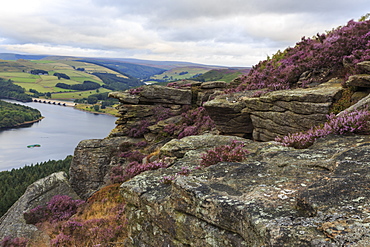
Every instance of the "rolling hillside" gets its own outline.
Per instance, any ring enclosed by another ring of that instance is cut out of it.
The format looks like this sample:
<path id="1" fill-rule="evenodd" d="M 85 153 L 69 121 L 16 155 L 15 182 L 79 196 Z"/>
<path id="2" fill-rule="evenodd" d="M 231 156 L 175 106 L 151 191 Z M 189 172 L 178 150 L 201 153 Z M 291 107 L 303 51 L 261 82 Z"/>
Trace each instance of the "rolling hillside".
<path id="1" fill-rule="evenodd" d="M 26 92 L 33 93 L 36 91 L 39 93 L 48 93 L 52 94 L 52 98 L 59 99 L 73 99 L 85 97 L 92 93 L 96 93 L 96 90 L 88 90 L 81 92 L 74 90 L 65 89 L 55 86 L 59 83 L 64 83 L 70 85 L 81 84 L 86 81 L 96 82 L 102 86 L 99 90 L 99 92 L 105 92 L 113 90 L 124 90 L 134 86 L 143 85 L 137 79 L 110 69 L 97 65 L 85 62 L 81 62 L 65 59 L 67 60 L 29 60 L 19 59 L 15 61 L 0 60 L 0 78 L 9 79 L 15 84 L 20 86 L 26 90 Z M 112 86 L 110 81 L 105 81 L 100 74 L 116 78 L 116 85 Z M 66 74 L 70 79 L 59 78 L 53 74 L 56 73 Z M 30 73 L 35 70 L 45 71 L 48 73 Z"/>

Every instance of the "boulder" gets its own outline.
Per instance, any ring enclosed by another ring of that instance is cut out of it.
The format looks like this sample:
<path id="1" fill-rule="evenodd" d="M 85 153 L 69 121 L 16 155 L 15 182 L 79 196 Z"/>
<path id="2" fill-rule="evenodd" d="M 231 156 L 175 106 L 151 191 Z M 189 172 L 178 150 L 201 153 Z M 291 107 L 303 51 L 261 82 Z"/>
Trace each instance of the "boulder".
<path id="1" fill-rule="evenodd" d="M 126 213 L 129 219 L 128 223 L 129 237 L 125 246 L 290 246 L 367 246 L 370 242 L 370 217 L 369 210 L 370 204 L 369 177 L 362 174 L 369 174 L 370 146 L 370 136 L 336 136 L 332 135 L 317 141 L 311 148 L 304 150 L 297 150 L 270 143 L 245 142 L 246 148 L 251 151 L 246 160 L 238 163 L 220 163 L 206 168 L 193 170 L 187 175 L 179 175 L 178 171 L 185 166 L 192 168 L 198 164 L 200 155 L 194 155 L 195 149 L 189 150 L 169 168 L 145 172 L 122 184 L 121 192 L 126 202 Z M 174 175 L 172 181 L 164 183 L 162 177 Z"/>
<path id="2" fill-rule="evenodd" d="M 170 104 L 189 105 L 191 104 L 192 96 L 191 90 L 178 89 L 170 87 L 163 86 L 157 85 L 152 85 L 148 86 L 144 86 L 140 88 L 137 93 L 131 93 L 127 91 L 121 92 L 110 92 L 109 97 L 118 99 L 121 103 L 130 104 L 151 104 L 155 103 L 164 104 Z"/>
<path id="3" fill-rule="evenodd" d="M 287 135 L 287 134 L 306 130 L 314 126 L 322 123 L 326 121 L 326 116 L 329 112 L 333 103 L 341 96 L 342 91 L 342 87 L 340 83 L 336 81 L 330 81 L 313 88 L 274 91 L 257 98 L 242 94 L 237 97 L 230 95 L 222 95 L 211 101 L 205 103 L 205 107 L 211 118 L 215 121 L 216 127 L 221 133 L 245 136 L 249 133 L 253 133 L 253 140 L 266 141 L 272 140 L 277 136 Z"/>
<path id="4" fill-rule="evenodd" d="M 245 136 L 253 132 L 253 125 L 250 116 L 249 112 L 241 112 L 245 107 L 245 102 L 241 101 L 237 101 L 236 99 L 223 95 L 221 95 L 212 100 L 205 103 L 204 106 L 210 116 L 215 123 L 217 129 L 223 134 L 228 135 L 232 135 Z"/>
<path id="5" fill-rule="evenodd" d="M 244 141 L 251 142 L 251 140 L 246 140 L 242 138 L 234 136 L 226 136 L 210 134 L 203 134 L 205 135 L 191 136 L 185 137 L 181 139 L 174 139 L 166 143 L 160 150 L 162 155 L 181 158 L 188 152 L 192 150 L 196 150 L 201 151 L 207 150 L 219 145 L 225 145 L 229 144 L 234 140 Z"/>
<path id="6" fill-rule="evenodd" d="M 221 88 L 225 88 L 227 85 L 227 83 L 223 81 L 211 81 L 207 82 L 203 82 L 200 87 L 203 89 L 208 89 Z"/>
<path id="7" fill-rule="evenodd" d="M 366 72 L 370 72 L 370 61 L 365 61 L 355 64 L 361 69 Z"/>
<path id="8" fill-rule="evenodd" d="M 370 75 L 368 74 L 360 74 L 358 75 L 354 75 L 349 77 L 348 81 L 346 83 L 347 86 L 366 87 L 366 88 L 370 87 Z"/>
<path id="9" fill-rule="evenodd" d="M 112 167 L 120 163 L 120 157 L 118 156 L 121 144 L 130 143 L 134 144 L 142 140 L 140 139 L 134 139 L 127 137 L 113 137 L 115 138 L 98 139 L 84 140 L 79 143 L 75 149 L 73 158 L 69 172 L 70 176 L 70 183 L 72 187 L 81 198 L 85 200 L 91 196 L 95 192 L 104 186 L 110 183 L 110 172 Z"/>
<path id="10" fill-rule="evenodd" d="M 169 87 L 161 86 L 157 85 L 153 85 L 148 87 L 144 87 L 144 90 L 139 93 L 140 97 L 140 103 L 158 103 L 171 104 L 186 105 L 190 105 L 192 101 L 192 94 L 190 90 L 177 89 Z"/>
<path id="11" fill-rule="evenodd" d="M 65 172 L 60 172 L 49 175 L 48 177 L 39 180 L 28 186 L 25 192 L 5 214 L 0 218 L 0 240 L 7 236 L 30 239 L 33 241 L 40 241 L 47 244 L 50 240 L 47 235 L 37 229 L 35 225 L 26 224 L 26 223 L 23 217 L 23 213 L 40 205 L 46 204 L 54 195 L 67 195 L 75 199 L 79 199 L 78 195 L 74 191 L 71 187 Z"/>
<path id="12" fill-rule="evenodd" d="M 108 96 L 112 98 L 114 98 L 118 99 L 121 103 L 132 104 L 138 104 L 139 102 L 139 96 L 135 94 L 132 94 L 127 91 L 123 91 L 125 92 L 110 92 Z"/>

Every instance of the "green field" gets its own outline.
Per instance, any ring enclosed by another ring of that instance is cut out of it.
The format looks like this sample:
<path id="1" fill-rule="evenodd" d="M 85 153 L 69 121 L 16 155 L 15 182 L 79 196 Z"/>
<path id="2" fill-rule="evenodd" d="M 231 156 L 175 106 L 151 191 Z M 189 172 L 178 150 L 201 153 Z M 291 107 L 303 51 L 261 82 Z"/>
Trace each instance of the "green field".
<path id="1" fill-rule="evenodd" d="M 56 93 L 52 94 L 52 99 L 57 99 L 61 100 L 66 99 L 70 100 L 86 98 L 91 95 L 94 94 L 98 93 L 97 92 L 96 90 L 91 90 L 87 91 L 78 91 L 72 92 Z M 99 93 L 109 92 L 112 91 L 104 88 L 100 88 L 99 91 Z"/>
<path id="2" fill-rule="evenodd" d="M 54 86 L 59 82 L 71 85 L 76 84 L 80 84 L 86 81 L 91 81 L 96 82 L 102 85 L 104 84 L 101 79 L 91 74 L 96 72 L 103 73 L 109 73 L 124 76 L 114 71 L 98 65 L 81 62 L 67 60 L 26 60 L 8 61 L 0 60 L 0 78 L 9 79 L 13 81 L 16 84 L 22 87 L 27 91 L 34 89 L 41 93 L 56 93 L 70 91 L 65 89 L 59 88 Z M 82 97 L 78 94 L 85 96 L 90 94 L 91 91 L 78 93 L 74 92 L 68 92 L 65 97 L 73 99 Z M 39 69 L 48 71 L 49 75 L 34 75 L 29 73 L 29 71 Z M 55 76 L 52 75 L 57 72 L 58 73 L 63 73 L 69 76 L 71 80 L 59 79 Z M 76 70 L 78 68 L 84 68 L 84 71 Z M 102 92 L 109 91 L 105 89 L 101 89 Z"/>
<path id="3" fill-rule="evenodd" d="M 199 74 L 203 74 L 212 69 L 208 68 L 204 68 L 200 67 L 190 66 L 191 67 L 187 67 L 175 68 L 164 72 L 164 73 L 157 75 L 151 77 L 151 79 L 167 80 L 169 81 L 187 79 L 191 78 L 196 75 Z"/>

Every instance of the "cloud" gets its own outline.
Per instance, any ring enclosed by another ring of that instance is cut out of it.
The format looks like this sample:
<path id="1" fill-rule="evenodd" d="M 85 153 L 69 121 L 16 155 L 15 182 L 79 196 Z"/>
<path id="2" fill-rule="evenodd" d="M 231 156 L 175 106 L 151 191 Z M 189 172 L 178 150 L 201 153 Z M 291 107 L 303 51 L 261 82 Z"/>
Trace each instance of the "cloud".
<path id="1" fill-rule="evenodd" d="M 83 56 L 94 55 L 117 57 L 133 57 L 147 59 L 170 60 L 174 59 L 184 61 L 250 66 L 265 58 L 278 50 L 294 45 L 303 36 L 312 36 L 319 32 L 321 33 L 344 24 L 349 20 L 358 18 L 366 13 L 367 0 L 315 0 L 307 1 L 285 0 L 227 0 L 176 0 L 127 0 L 123 1 L 109 0 L 32 0 L 11 0 L 0 9 L 0 47 L 16 52 L 48 53 Z"/>

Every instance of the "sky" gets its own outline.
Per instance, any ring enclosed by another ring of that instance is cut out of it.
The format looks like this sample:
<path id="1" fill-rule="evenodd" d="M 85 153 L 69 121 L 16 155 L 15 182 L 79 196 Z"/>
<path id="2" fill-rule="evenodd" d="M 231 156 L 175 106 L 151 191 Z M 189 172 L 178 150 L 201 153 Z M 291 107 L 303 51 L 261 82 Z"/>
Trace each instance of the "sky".
<path id="1" fill-rule="evenodd" d="M 0 10 L 0 52 L 24 54 L 57 55 L 93 57 L 129 58 L 166 61 L 182 61 L 214 65 L 247 67 L 251 66 L 281 50 L 294 46 L 303 36 L 310 37 L 346 24 L 351 19 L 357 20 L 370 11 L 369 0 L 11 0 L 2 2 Z"/>

